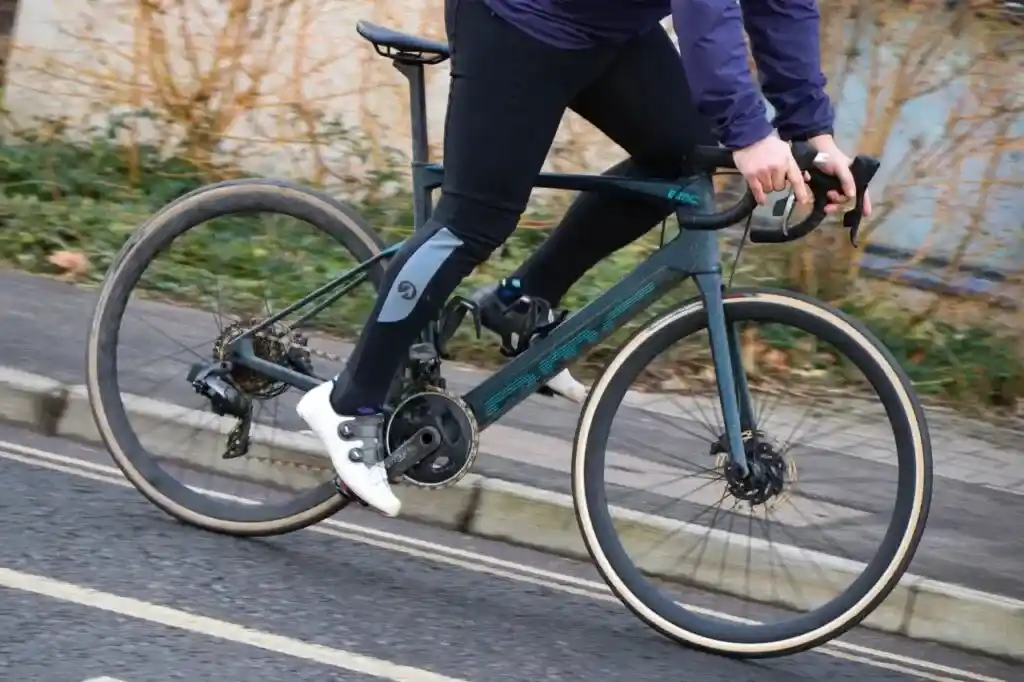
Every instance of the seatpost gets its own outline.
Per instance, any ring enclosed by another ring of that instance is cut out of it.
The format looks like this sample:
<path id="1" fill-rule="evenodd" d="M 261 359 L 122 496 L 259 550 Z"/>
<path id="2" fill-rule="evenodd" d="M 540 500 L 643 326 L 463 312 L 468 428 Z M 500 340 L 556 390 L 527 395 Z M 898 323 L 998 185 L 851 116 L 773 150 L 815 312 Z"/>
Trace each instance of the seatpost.
<path id="1" fill-rule="evenodd" d="M 393 65 L 409 82 L 411 136 L 412 140 L 413 204 L 415 228 L 419 230 L 430 217 L 432 206 L 430 190 L 423 188 L 417 180 L 418 168 L 429 162 L 429 142 L 426 109 L 426 90 L 423 64 L 394 60 Z"/>
<path id="2" fill-rule="evenodd" d="M 414 229 L 420 231 L 430 217 L 432 210 L 432 201 L 431 190 L 419 179 L 423 168 L 429 161 L 429 144 L 426 109 L 426 90 L 423 64 L 416 62 L 405 62 L 395 59 L 392 64 L 409 81 L 411 131 L 412 141 L 412 162 L 411 167 L 413 195 Z M 433 321 L 422 331 L 419 338 L 421 343 L 429 344 L 431 348 L 437 348 L 437 321 Z"/>

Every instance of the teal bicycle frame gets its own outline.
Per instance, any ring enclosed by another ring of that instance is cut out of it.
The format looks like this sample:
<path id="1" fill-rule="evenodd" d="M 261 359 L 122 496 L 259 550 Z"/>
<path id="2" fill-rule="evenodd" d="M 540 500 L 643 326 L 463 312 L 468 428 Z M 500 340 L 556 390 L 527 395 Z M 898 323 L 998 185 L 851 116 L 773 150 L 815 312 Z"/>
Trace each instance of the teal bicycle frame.
<path id="1" fill-rule="evenodd" d="M 612 193 L 672 203 L 681 227 L 699 226 L 695 229 L 681 229 L 678 235 L 640 264 L 621 281 L 567 319 L 562 324 L 463 397 L 482 429 L 495 422 L 563 369 L 654 304 L 664 294 L 692 276 L 707 313 L 711 350 L 729 448 L 734 465 L 744 477 L 748 472 L 742 437 L 743 432 L 754 429 L 750 395 L 740 361 L 738 335 L 726 319 L 718 237 L 713 231 L 736 223 L 748 216 L 754 207 L 748 200 L 722 213 L 709 213 L 714 192 L 706 178 L 692 177 L 673 182 L 578 174 L 540 173 L 534 185 L 539 188 Z M 402 246 L 397 243 L 355 268 L 341 274 L 247 332 L 232 344 L 231 361 L 306 392 L 324 381 L 256 357 L 251 340 L 252 335 L 309 306 L 313 306 L 291 324 L 295 327 L 319 313 L 366 279 L 369 269 L 390 257 Z M 410 81 L 413 148 L 412 175 L 415 224 L 420 228 L 430 216 L 433 192 L 443 184 L 443 165 L 428 162 L 423 65 L 395 64 Z M 437 332 L 435 324 L 423 333 L 422 341 L 432 342 Z"/>

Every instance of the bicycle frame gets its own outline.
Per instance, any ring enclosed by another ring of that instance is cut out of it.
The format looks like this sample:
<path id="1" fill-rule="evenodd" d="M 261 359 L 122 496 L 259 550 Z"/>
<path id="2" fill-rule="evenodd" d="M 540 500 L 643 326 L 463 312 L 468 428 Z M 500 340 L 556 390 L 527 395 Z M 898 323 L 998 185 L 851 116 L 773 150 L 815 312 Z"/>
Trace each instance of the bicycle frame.
<path id="1" fill-rule="evenodd" d="M 567 319 L 552 332 L 462 397 L 474 414 L 481 429 L 492 424 L 586 352 L 655 303 L 665 293 L 692 276 L 708 316 L 708 330 L 721 407 L 733 463 L 745 476 L 748 471 L 741 434 L 754 428 L 749 390 L 740 360 L 738 334 L 726 318 L 718 236 L 712 231 L 683 231 L 638 266 L 621 281 Z M 351 270 L 342 274 L 271 317 L 236 341 L 232 361 L 305 391 L 323 381 L 256 357 L 250 336 L 318 300 L 293 326 L 314 316 L 364 280 L 370 267 L 394 254 L 402 244 L 395 245 Z M 534 187 L 642 196 L 675 204 L 677 215 L 701 210 L 707 200 L 693 189 L 698 181 L 691 177 L 674 182 L 579 174 L 540 173 Z M 443 184 L 443 165 L 429 162 L 423 64 L 395 62 L 395 66 L 410 82 L 414 216 L 417 230 L 430 218 L 433 192 Z M 435 331 L 432 325 L 422 338 L 432 342 Z"/>

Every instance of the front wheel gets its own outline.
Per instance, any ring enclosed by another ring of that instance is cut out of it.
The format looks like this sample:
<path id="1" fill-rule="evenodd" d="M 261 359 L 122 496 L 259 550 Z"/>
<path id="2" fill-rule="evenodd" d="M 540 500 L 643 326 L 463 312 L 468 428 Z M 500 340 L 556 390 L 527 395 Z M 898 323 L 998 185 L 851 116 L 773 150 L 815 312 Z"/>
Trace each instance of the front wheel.
<path id="1" fill-rule="evenodd" d="M 696 299 L 660 317 L 634 335 L 607 366 L 582 409 L 574 446 L 572 484 L 577 518 L 589 553 L 611 590 L 645 623 L 678 643 L 722 655 L 751 658 L 792 654 L 831 640 L 863 620 L 886 598 L 910 564 L 925 527 L 931 496 L 932 460 L 925 417 L 908 379 L 882 344 L 855 319 L 811 299 L 785 291 L 756 290 L 729 292 L 724 307 L 749 388 L 754 428 L 743 432 L 747 460 L 758 459 L 769 483 L 755 488 L 741 480 L 729 464 L 722 422 L 701 424 L 721 414 L 710 357 L 705 307 Z M 837 435 L 808 447 L 796 432 L 807 426 L 834 426 Z M 822 473 L 816 480 L 793 454 L 804 446 Z M 639 380 L 660 392 L 632 397 L 630 407 L 621 407 L 628 391 Z M 658 474 L 669 474 L 670 482 L 625 501 Z M 743 601 L 707 600 L 694 586 L 741 597 Z M 841 540 L 820 541 L 809 527 L 816 521 Z M 858 495 L 852 483 L 836 483 L 843 474 L 868 485 L 866 495 Z M 701 339 L 694 350 L 680 351 L 676 343 Z M 611 433 L 619 412 L 626 425 L 623 434 Z M 877 415 L 856 419 L 860 408 L 877 408 Z M 861 391 L 851 388 L 854 375 L 867 379 Z M 769 421 L 780 414 L 783 427 L 772 430 Z M 816 413 L 812 418 L 795 416 L 801 407 Z M 846 584 L 833 595 L 825 594 L 834 583 Z M 711 528 L 718 520 L 729 522 L 726 530 Z M 684 417 L 685 407 L 695 408 L 698 417 Z M 892 455 L 883 452 L 885 439 L 893 443 Z M 887 488 L 881 481 L 888 474 L 897 480 Z M 670 593 L 680 588 L 685 605 Z M 677 504 L 671 498 L 677 494 L 690 496 Z M 766 396 L 774 407 L 756 404 Z M 684 433 L 674 437 L 667 432 L 677 427 Z M 824 397 L 808 395 L 819 387 Z"/>

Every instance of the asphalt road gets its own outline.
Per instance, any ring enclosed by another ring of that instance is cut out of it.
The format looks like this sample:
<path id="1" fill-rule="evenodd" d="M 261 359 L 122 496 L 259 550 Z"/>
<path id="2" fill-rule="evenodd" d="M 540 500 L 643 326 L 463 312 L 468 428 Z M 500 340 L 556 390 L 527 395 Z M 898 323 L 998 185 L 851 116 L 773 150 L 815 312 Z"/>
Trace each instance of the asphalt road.
<path id="1" fill-rule="evenodd" d="M 1006 541 L 1017 536 L 1024 513 L 1020 496 L 944 477 L 937 480 L 928 531 L 910 570 L 923 576 L 1024 599 L 1024 585 L 1019 578 L 1024 544 Z M 48 278 L 0 271 L 0 365 L 15 367 L 71 383 L 84 382 L 84 344 L 96 293 Z M 800 455 L 800 489 L 823 501 L 856 510 L 861 514 L 827 526 L 824 522 L 775 537 L 798 537 L 803 545 L 862 560 L 872 557 L 890 515 L 896 469 L 837 453 L 807 448 Z M 125 390 L 201 409 L 206 405 L 181 379 L 191 358 L 177 344 L 193 344 L 205 349 L 217 331 L 211 314 L 158 304 L 136 303 L 122 333 L 119 353 L 128 370 L 120 377 Z M 499 424 L 518 430 L 517 438 L 553 437 L 558 445 L 528 448 L 541 452 L 541 460 L 530 463 L 486 455 L 478 459 L 474 472 L 568 493 L 569 447 L 577 420 L 578 406 L 564 400 L 533 397 L 509 413 Z M 707 452 L 707 441 L 697 442 L 690 434 L 704 435 L 701 424 L 680 425 L 681 420 L 665 420 L 639 410 L 624 408 L 615 421 L 611 446 L 655 458 L 659 451 L 692 463 Z M 689 507 L 675 498 L 659 497 L 629 490 L 623 505 L 690 520 L 709 507 Z M 479 372 L 446 362 L 445 372 L 455 389 L 464 391 L 480 382 Z M 294 392 L 278 398 L 280 419 L 293 419 L 288 428 L 302 428 L 293 413 Z M 318 369 L 325 377 L 333 371 L 330 365 Z M 341 347 L 317 346 L 344 353 Z M 667 476 L 654 479 L 663 484 Z M 725 520 L 718 527 L 727 530 Z"/>
<path id="2" fill-rule="evenodd" d="M 581 680 L 779 682 L 807 680 L 895 681 L 916 680 L 989 682 L 1014 679 L 1011 666 L 936 646 L 858 631 L 824 650 L 766 662 L 736 662 L 681 649 L 646 629 L 604 591 L 589 566 L 404 522 L 351 512 L 315 529 L 269 540 L 237 540 L 184 527 L 152 507 L 105 466 L 95 449 L 10 428 L 0 428 L 0 513 L 0 678 L 12 682 L 81 682 L 103 678 L 131 682 L 178 680 L 246 682 L 293 680 L 401 680 L 409 682 Z M 727 598 L 695 593 L 693 602 L 726 612 L 735 606 Z"/>

